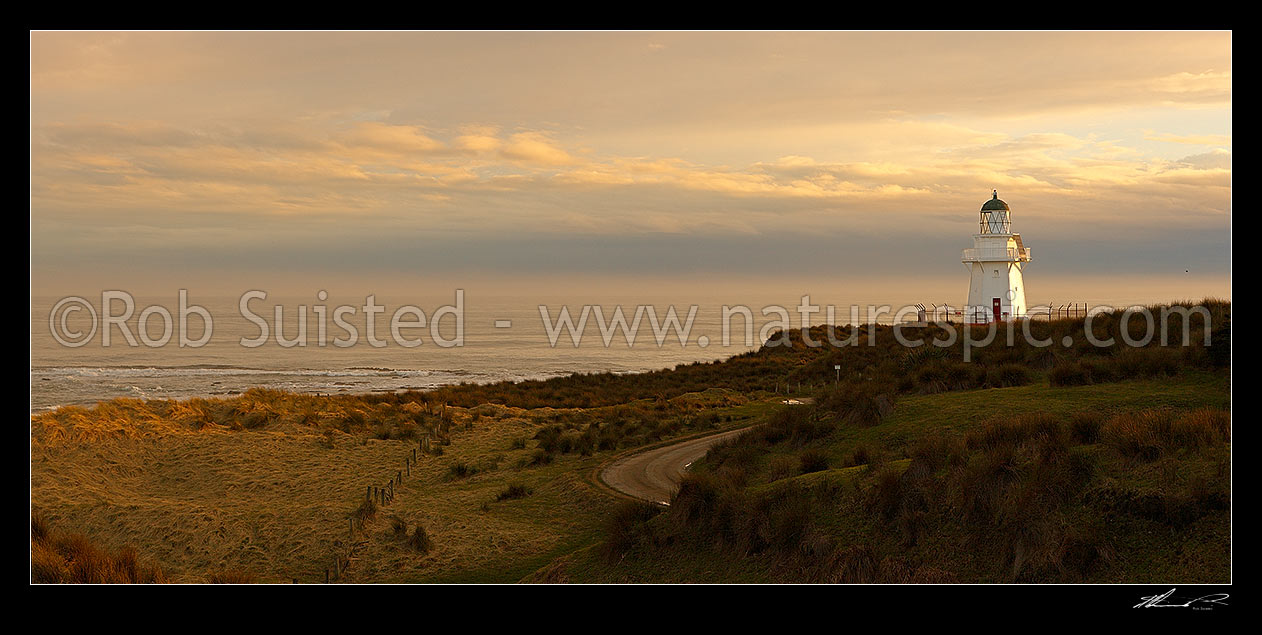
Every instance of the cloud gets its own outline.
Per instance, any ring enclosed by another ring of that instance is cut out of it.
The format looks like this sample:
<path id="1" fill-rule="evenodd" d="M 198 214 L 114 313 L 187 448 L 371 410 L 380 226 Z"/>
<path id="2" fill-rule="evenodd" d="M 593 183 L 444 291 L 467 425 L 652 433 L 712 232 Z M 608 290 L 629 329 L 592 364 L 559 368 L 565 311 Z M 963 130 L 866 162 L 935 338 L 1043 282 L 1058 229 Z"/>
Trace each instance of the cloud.
<path id="1" fill-rule="evenodd" d="M 1033 244 L 1081 240 L 1085 226 L 1123 242 L 1162 239 L 1211 228 L 1225 252 L 1231 193 L 1229 37 L 1212 34 L 883 34 L 665 33 L 651 35 L 670 54 L 647 55 L 644 34 L 78 34 L 34 33 L 31 66 L 31 249 L 65 259 L 66 267 L 94 268 L 94 259 L 143 262 L 147 255 L 128 236 L 222 266 L 229 244 L 237 266 L 276 264 L 265 252 L 293 253 L 345 243 L 363 248 L 346 256 L 348 268 L 375 263 L 374 244 L 389 242 L 443 252 L 449 268 L 495 255 L 468 251 L 516 241 L 619 243 L 650 253 L 673 253 L 692 238 L 747 251 L 765 245 L 764 261 L 799 262 L 807 243 L 841 267 L 865 267 L 871 261 L 847 254 L 945 248 L 948 262 L 975 222 L 976 207 L 997 187 Z M 513 271 L 545 266 L 553 254 L 523 251 Z M 1109 267 L 1108 249 L 1097 256 L 1096 267 Z M 440 244 L 474 245 L 442 251 Z"/>
<path id="2" fill-rule="evenodd" d="M 459 150 L 474 153 L 482 153 L 495 152 L 503 146 L 503 142 L 498 136 L 498 128 L 494 126 L 469 125 L 461 127 L 461 134 L 453 140 L 452 145 Z"/>
<path id="3" fill-rule="evenodd" d="M 1229 150 L 1217 149 L 1210 152 L 1186 156 L 1178 160 L 1178 162 L 1202 169 L 1212 169 L 1231 170 L 1231 165 L 1232 155 Z"/>
<path id="4" fill-rule="evenodd" d="M 364 122 L 356 125 L 346 132 L 338 135 L 338 140 L 346 145 L 371 148 L 376 150 L 409 153 L 433 153 L 445 150 L 447 145 L 430 137 L 419 126 L 399 125 L 392 125 L 379 122 Z"/>
<path id="5" fill-rule="evenodd" d="M 501 156 L 519 162 L 552 166 L 570 165 L 576 163 L 576 159 L 541 132 L 522 132 L 511 135 L 500 151 Z"/>
<path id="6" fill-rule="evenodd" d="M 1180 135 L 1168 133 L 1157 133 L 1151 130 L 1145 130 L 1144 139 L 1154 141 L 1158 141 L 1181 144 L 1200 145 L 1228 146 L 1232 143 L 1230 135 L 1218 134 Z"/>

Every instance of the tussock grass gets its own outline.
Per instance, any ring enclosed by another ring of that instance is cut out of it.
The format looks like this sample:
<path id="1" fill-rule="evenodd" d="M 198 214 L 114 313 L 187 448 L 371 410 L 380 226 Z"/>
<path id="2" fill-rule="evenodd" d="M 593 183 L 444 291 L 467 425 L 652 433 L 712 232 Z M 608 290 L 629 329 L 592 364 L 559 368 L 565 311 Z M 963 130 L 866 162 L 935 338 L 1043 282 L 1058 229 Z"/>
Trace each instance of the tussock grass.
<path id="1" fill-rule="evenodd" d="M 1177 414 L 1164 410 L 1148 410 L 1117 415 L 1104 424 L 1101 435 L 1105 443 L 1124 456 L 1150 462 L 1167 455 L 1230 442 L 1230 415 L 1225 411 L 1213 409 L 1202 409 L 1189 413 Z"/>
<path id="2" fill-rule="evenodd" d="M 356 509 L 351 513 L 351 517 L 362 523 L 376 518 L 379 511 L 379 507 L 375 501 L 369 498 L 365 498 Z"/>
<path id="3" fill-rule="evenodd" d="M 601 552 L 605 558 L 612 561 L 620 558 L 642 541 L 650 533 L 645 524 L 660 514 L 662 510 L 659 506 L 643 501 L 626 501 L 619 505 L 606 523 L 606 536 L 600 547 Z"/>
<path id="4" fill-rule="evenodd" d="M 248 572 L 232 570 L 233 571 L 222 571 L 211 574 L 208 578 L 208 582 L 215 584 L 254 584 L 257 580 L 255 576 Z"/>
<path id="5" fill-rule="evenodd" d="M 533 493 L 532 489 L 521 483 L 512 483 L 495 497 L 497 501 L 502 501 L 519 499 L 527 497 Z"/>
<path id="6" fill-rule="evenodd" d="M 793 436 L 783 422 L 810 420 L 801 410 L 782 421 L 781 431 L 746 435 L 715 448 L 700 472 L 688 474 L 661 519 L 618 527 L 617 554 L 635 552 L 640 559 L 660 550 L 682 547 L 732 557 L 766 557 L 776 573 L 794 581 L 953 583 L 962 577 L 952 567 L 968 567 L 968 578 L 1015 582 L 1091 581 L 1117 565 L 1116 515 L 1164 524 L 1174 530 L 1187 527 L 1231 504 L 1223 482 L 1199 472 L 1185 478 L 1173 458 L 1177 454 L 1215 451 L 1230 442 L 1230 414 L 1223 409 L 1151 410 L 1105 415 L 1090 411 L 1063 418 L 1043 413 L 991 419 L 962 432 L 931 432 L 907 446 L 875 447 L 867 441 L 844 463 L 869 465 L 874 454 L 903 454 L 905 461 L 876 462 L 874 468 L 845 477 L 854 481 L 847 487 L 822 478 L 805 490 L 794 459 L 829 455 L 813 447 L 795 454 L 773 454 L 763 466 L 769 485 L 749 490 L 746 469 L 758 469 L 758 450 L 794 448 Z M 1155 490 L 1119 486 L 1116 472 L 1135 460 L 1170 462 L 1161 466 L 1158 477 L 1168 484 Z M 842 509 L 839 521 L 863 530 L 871 544 L 840 542 L 820 521 Z M 949 556 L 932 563 L 905 560 L 897 554 L 939 548 L 947 535 Z"/>
<path id="7" fill-rule="evenodd" d="M 408 532 L 408 526 L 406 521 L 400 516 L 396 514 L 392 514 L 389 519 L 390 533 L 398 538 L 406 537 Z"/>
<path id="8" fill-rule="evenodd" d="M 169 581 L 158 567 L 143 564 L 134 548 L 125 547 L 113 553 L 96 545 L 84 534 L 57 532 L 39 511 L 33 511 L 31 522 L 31 562 L 33 583 L 122 584 L 147 583 L 163 583 Z"/>
<path id="9" fill-rule="evenodd" d="M 448 480 L 457 480 L 467 478 L 476 474 L 480 471 L 477 467 L 468 464 L 462 461 L 455 461 L 449 465 L 446 476 Z"/>
<path id="10" fill-rule="evenodd" d="M 413 529 L 411 534 L 407 536 L 406 543 L 408 547 L 417 552 L 422 554 L 427 553 L 433 548 L 433 542 L 424 528 L 418 523 Z"/>
<path id="11" fill-rule="evenodd" d="M 824 452 L 817 450 L 807 450 L 798 455 L 800 473 L 808 473 L 817 472 L 829 469 L 830 465 L 830 458 Z"/>
<path id="12" fill-rule="evenodd" d="M 905 349 L 895 343 L 889 327 L 860 327 L 863 346 L 808 349 L 797 331 L 786 334 L 791 346 L 764 349 L 723 362 L 696 364 L 642 376 L 588 375 L 515 385 L 461 386 L 425 393 L 321 397 L 255 390 L 237 397 L 180 401 L 116 400 L 88 408 L 66 408 L 32 417 L 32 444 L 49 447 L 114 439 L 189 435 L 190 444 L 218 438 L 267 439 L 277 435 L 228 435 L 234 431 L 263 430 L 301 438 L 300 450 L 320 459 L 330 479 L 344 477 L 343 465 L 326 462 L 347 452 L 376 457 L 393 473 L 398 460 L 389 441 L 412 441 L 427 435 L 456 462 L 481 469 L 486 455 L 505 452 L 521 470 L 447 481 L 448 461 L 428 458 L 416 482 L 463 499 L 449 505 L 425 492 L 426 502 L 399 500 L 392 510 L 445 510 L 432 523 L 443 546 L 431 561 L 455 571 L 459 515 L 511 488 L 514 478 L 533 486 L 566 476 L 585 456 L 708 429 L 732 418 L 712 410 L 748 401 L 771 402 L 786 394 L 815 397 L 816 405 L 776 408 L 771 422 L 713 450 L 704 469 L 667 514 L 645 522 L 629 552 L 651 552 L 660 544 L 702 544 L 728 555 L 751 554 L 813 580 L 829 580 L 828 564 L 845 549 L 869 548 L 875 565 L 855 568 L 875 580 L 936 580 L 954 574 L 964 579 L 1033 580 L 1089 578 L 1110 565 L 1116 537 L 1100 519 L 1192 526 L 1229 502 L 1225 475 L 1202 474 L 1205 458 L 1219 456 L 1230 439 L 1229 412 L 1215 409 L 1193 416 L 1177 403 L 1168 422 L 1124 419 L 1111 403 L 1080 418 L 1054 415 L 1054 427 L 1033 418 L 980 423 L 1006 429 L 986 432 L 964 415 L 922 418 L 945 432 L 937 439 L 907 423 L 904 412 L 942 401 L 956 408 L 973 397 L 952 401 L 937 393 L 990 388 L 998 401 L 1029 393 L 1116 394 L 1128 386 L 1097 386 L 1104 382 L 1150 377 L 1175 383 L 1230 364 L 1230 302 L 1213 305 L 1213 347 L 1199 344 L 1199 318 L 1192 318 L 1193 346 L 1185 348 L 1154 343 L 1133 353 L 1060 346 L 1058 336 L 1082 331 L 1081 320 L 1031 325 L 1036 335 L 1057 341 L 1052 348 L 1007 347 L 1000 342 L 975 351 L 974 363 L 963 364 L 958 347 Z M 897 557 L 895 547 L 919 554 L 942 546 L 943 535 L 970 539 L 949 549 L 993 557 L 1003 573 L 935 569 L 911 557 Z M 271 490 L 301 491 L 311 480 L 268 475 L 234 477 L 233 486 L 256 489 L 282 515 L 285 508 Z M 345 484 L 326 520 L 328 540 L 345 535 L 345 512 L 363 484 Z M 834 533 L 844 513 L 882 528 L 881 537 L 856 528 L 849 537 Z M 373 548 L 392 565 L 419 560 L 392 540 Z M 564 488 L 550 485 L 538 491 L 561 520 L 580 514 L 553 501 Z M 513 511 L 541 504 L 494 506 L 484 519 L 509 526 Z M 548 540 L 524 533 L 514 538 L 522 553 L 553 547 Z M 1063 391 L 1054 376 L 1063 365 L 1088 387 Z M 52 500 L 59 476 L 33 462 L 41 472 L 41 494 Z M 776 459 L 785 465 L 783 481 L 769 485 L 765 476 Z M 957 524 L 967 520 L 999 537 L 988 542 Z M 483 434 L 494 445 L 471 452 L 460 443 Z M 1098 320 L 1100 336 L 1119 333 L 1117 320 Z M 458 531 L 487 545 L 492 534 L 463 528 Z M 289 455 L 286 469 L 301 473 L 302 456 Z M 906 333 L 931 339 L 942 330 L 930 327 Z M 163 486 L 179 490 L 181 481 L 166 474 Z M 461 557 L 486 558 L 478 549 L 465 548 Z M 301 558 L 285 557 L 285 567 L 305 566 Z M 834 363 L 842 366 L 841 382 L 833 383 Z M 383 564 L 373 575 L 399 575 Z M 207 501 L 177 492 L 173 500 Z M 164 563 L 188 564 L 170 553 Z M 824 339 L 823 328 L 812 328 L 813 339 Z M 1181 464 L 1184 459 L 1199 461 L 1195 470 Z M 787 491 L 805 500 L 786 502 Z M 863 470 L 828 469 L 867 465 Z M 865 345 L 870 332 L 878 345 Z"/>

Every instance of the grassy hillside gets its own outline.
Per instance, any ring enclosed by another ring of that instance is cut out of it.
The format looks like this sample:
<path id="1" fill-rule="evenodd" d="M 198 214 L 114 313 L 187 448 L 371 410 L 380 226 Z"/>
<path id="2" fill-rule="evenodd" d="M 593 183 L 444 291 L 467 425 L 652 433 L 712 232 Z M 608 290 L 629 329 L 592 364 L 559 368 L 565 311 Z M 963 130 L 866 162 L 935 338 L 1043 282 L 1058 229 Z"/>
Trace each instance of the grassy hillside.
<path id="1" fill-rule="evenodd" d="M 113 400 L 91 408 L 67 407 L 31 418 L 33 511 L 68 531 L 89 534 L 100 552 L 137 554 L 171 580 L 255 579 L 266 582 L 381 581 L 1219 581 L 1229 578 L 1230 426 L 1230 303 L 1212 302 L 1212 345 L 1201 345 L 1199 317 L 1191 325 L 1193 345 L 1103 349 L 1082 344 L 1082 320 L 1032 324 L 1034 335 L 1054 343 L 1043 348 L 999 338 L 964 355 L 964 342 L 906 349 L 889 326 L 832 328 L 834 339 L 860 338 L 857 347 L 807 347 L 805 339 L 825 340 L 826 326 L 772 337 L 784 343 L 727 360 L 638 375 L 603 374 L 385 395 L 315 396 L 256 390 L 232 398 L 167 401 Z M 621 453 L 685 436 L 762 423 L 698 464 L 668 510 L 625 502 L 595 482 L 595 472 Z M 1098 337 L 1121 336 L 1118 314 L 1096 319 Z M 930 341 L 948 334 L 939 327 L 904 329 L 906 336 Z M 780 406 L 788 394 L 813 403 Z M 393 495 L 385 502 L 373 493 L 388 486 Z"/>
<path id="2" fill-rule="evenodd" d="M 133 549 L 142 557 L 160 564 L 167 580 L 204 583 L 231 571 L 267 582 L 321 582 L 336 558 L 345 570 L 331 576 L 337 581 L 517 581 L 557 556 L 598 541 L 604 518 L 619 502 L 591 481 L 590 474 L 610 455 L 664 439 L 747 424 L 765 415 L 769 405 L 721 390 L 594 409 L 523 409 L 492 405 L 469 409 L 382 397 L 320 397 L 256 390 L 234 398 L 180 402 L 116 400 L 90 408 L 66 408 L 32 418 L 31 496 L 34 511 L 71 531 L 87 534 L 105 550 Z M 357 513 L 369 487 L 383 487 L 405 471 L 392 501 L 363 518 Z M 419 527 L 431 544 L 424 550 L 409 543 Z"/>
<path id="3" fill-rule="evenodd" d="M 804 406 L 784 407 L 770 423 L 712 451 L 693 471 L 665 513 L 632 503 L 607 527 L 607 541 L 566 561 L 563 575 L 571 581 L 1080 582 L 1219 582 L 1229 580 L 1230 422 L 1226 377 L 1216 373 L 1192 373 L 1181 377 L 1069 388 L 1036 385 L 902 398 L 888 417 L 873 425 L 829 424 L 816 409 Z"/>

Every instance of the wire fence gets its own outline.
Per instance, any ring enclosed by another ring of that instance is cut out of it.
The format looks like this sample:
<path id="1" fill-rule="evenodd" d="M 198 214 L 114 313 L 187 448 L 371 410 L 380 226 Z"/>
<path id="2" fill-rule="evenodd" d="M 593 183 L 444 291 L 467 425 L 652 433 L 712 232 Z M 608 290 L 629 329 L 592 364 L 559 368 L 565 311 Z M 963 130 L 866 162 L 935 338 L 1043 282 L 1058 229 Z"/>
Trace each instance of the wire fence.
<path id="1" fill-rule="evenodd" d="M 916 314 L 903 316 L 901 324 L 910 324 L 936 322 L 942 322 L 950 324 L 965 323 L 981 324 L 997 321 L 1004 321 L 1013 318 L 1008 312 L 1001 312 L 1000 317 L 996 320 L 994 309 L 988 306 L 968 307 L 956 307 L 945 303 L 940 305 L 932 302 L 928 308 L 922 302 L 911 306 L 918 308 Z M 1089 312 L 1089 304 L 1084 302 L 1074 302 L 1067 304 L 1047 304 L 1028 308 L 1025 314 L 1017 316 L 1014 319 L 1024 319 L 1050 321 L 1064 319 L 1085 318 Z"/>

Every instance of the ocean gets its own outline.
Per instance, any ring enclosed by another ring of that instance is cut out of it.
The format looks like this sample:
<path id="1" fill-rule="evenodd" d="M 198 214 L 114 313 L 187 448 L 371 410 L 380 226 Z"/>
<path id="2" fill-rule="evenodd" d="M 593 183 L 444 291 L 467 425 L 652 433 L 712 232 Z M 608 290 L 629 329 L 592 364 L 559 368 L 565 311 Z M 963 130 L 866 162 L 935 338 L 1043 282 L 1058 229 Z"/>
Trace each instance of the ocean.
<path id="1" fill-rule="evenodd" d="M 324 394 L 433 389 L 444 385 L 540 379 L 578 373 L 636 373 L 725 358 L 756 349 L 776 326 L 800 327 L 802 290 L 700 293 L 698 298 L 648 291 L 621 293 L 613 286 L 595 298 L 559 290 L 542 298 L 466 294 L 458 304 L 454 290 L 429 296 L 373 297 L 381 312 L 373 318 L 375 346 L 369 340 L 366 295 L 280 296 L 250 299 L 242 312 L 240 296 L 188 294 L 185 305 L 202 307 L 212 318 L 212 331 L 202 346 L 180 346 L 179 333 L 196 342 L 204 337 L 201 318 L 191 312 L 181 327 L 178 294 L 129 297 L 133 314 L 123 322 L 134 341 L 129 343 L 120 325 L 104 328 L 105 300 L 100 293 L 82 298 L 86 307 L 62 297 L 33 297 L 31 307 L 31 348 L 30 409 L 34 413 L 66 405 L 88 405 L 111 398 L 172 399 L 231 396 L 255 387 Z M 894 312 L 915 302 L 894 296 L 866 298 L 855 309 L 839 294 L 811 293 L 811 303 L 819 308 L 805 320 L 810 324 L 827 323 L 826 307 L 834 307 L 833 323 L 893 322 L 895 314 L 867 315 L 867 306 L 889 305 Z M 626 330 L 612 327 L 617 306 L 629 328 L 638 309 L 641 317 L 632 345 L 626 344 Z M 460 304 L 463 311 L 463 345 L 439 346 L 456 339 L 456 318 L 439 310 Z M 1172 288 L 1126 298 L 1127 303 L 1155 302 L 1180 296 Z M 724 307 L 748 307 L 751 321 L 736 312 L 724 323 Z M 110 300 L 110 315 L 124 314 L 125 299 Z M 563 306 L 570 313 L 572 329 L 557 326 Z M 408 306 L 418 308 L 427 321 L 427 327 L 406 327 L 420 318 Z M 171 315 L 171 339 L 164 341 L 164 313 Z M 390 323 L 401 312 L 399 338 L 391 332 Z M 299 315 L 306 315 L 306 337 L 299 337 Z M 138 324 L 147 310 L 146 342 Z M 353 345 L 341 346 L 336 340 L 349 341 L 351 329 L 357 334 Z M 674 329 L 667 318 L 672 305 L 677 319 Z M 334 319 L 339 306 L 354 310 Z M 684 329 L 690 309 L 695 312 L 691 327 Z M 268 337 L 262 340 L 260 322 L 268 328 Z M 570 333 L 581 333 L 577 345 Z"/>
<path id="2" fill-rule="evenodd" d="M 99 317 L 91 321 L 85 308 L 69 314 L 63 323 L 64 305 L 51 315 L 60 298 L 34 298 L 31 313 L 31 412 L 39 412 L 65 405 L 86 405 L 112 398 L 172 399 L 231 396 L 255 387 L 324 394 L 433 389 L 442 385 L 539 379 L 577 373 L 635 373 L 724 358 L 760 347 L 760 330 L 783 315 L 761 316 L 762 307 L 775 303 L 750 304 L 753 328 L 747 331 L 740 314 L 730 319 L 728 344 L 723 341 L 722 301 L 695 303 L 660 301 L 642 305 L 604 302 L 589 306 L 587 323 L 578 331 L 584 304 L 519 298 L 464 298 L 464 345 L 439 347 L 430 328 L 399 328 L 404 344 L 422 338 L 419 346 L 404 346 L 393 339 L 389 326 L 394 311 L 408 303 L 421 309 L 429 319 L 440 306 L 455 306 L 454 295 L 427 302 L 374 300 L 385 309 L 374 321 L 379 347 L 368 343 L 363 296 L 321 300 L 313 296 L 269 298 L 248 303 L 249 317 L 240 311 L 238 297 L 190 297 L 188 303 L 203 307 L 213 318 L 212 336 L 201 346 L 179 346 L 178 299 L 171 297 L 135 297 L 132 317 L 124 321 L 136 344 L 131 346 L 119 325 L 105 329 L 99 316 L 104 314 L 102 297 L 84 297 Z M 162 344 L 165 322 L 156 311 L 146 319 L 148 343 L 140 339 L 139 314 L 149 306 L 161 306 L 172 316 L 172 338 Z M 626 345 L 625 331 L 611 328 L 616 307 L 621 305 L 628 328 L 640 306 L 640 327 L 631 345 Z M 340 305 L 355 307 L 356 313 L 342 316 L 359 337 L 353 346 L 335 345 L 336 336 L 348 341 L 350 332 L 336 325 L 331 314 Z M 94 322 L 97 327 L 85 344 L 70 347 L 53 335 L 70 340 L 60 329 L 89 335 Z M 437 334 L 448 341 L 456 339 L 454 315 L 442 316 Z M 282 307 L 279 323 L 286 341 L 303 341 L 305 345 L 282 346 L 275 337 L 275 306 Z M 793 326 L 799 325 L 798 296 L 782 301 Z M 195 315 L 188 318 L 187 336 L 194 341 L 202 337 L 201 319 Z M 267 322 L 270 337 L 259 346 L 241 344 L 262 335 L 253 318 Z M 317 305 L 324 305 L 325 345 L 319 345 Z M 570 312 L 573 329 L 556 328 L 562 306 Z M 306 338 L 298 338 L 298 314 L 307 317 Z M 667 316 L 673 303 L 678 320 L 671 329 Z M 847 307 L 837 306 L 837 321 L 846 322 Z M 692 328 L 684 329 L 689 310 L 696 306 Z M 112 312 L 122 314 L 124 303 L 114 300 Z M 540 304 L 548 307 L 548 321 L 540 315 Z M 110 330 L 110 344 L 104 344 L 103 330 Z M 610 337 L 606 346 L 600 317 Z M 571 332 L 583 334 L 575 346 Z M 678 342 L 681 331 L 687 334 L 683 345 Z M 823 322 L 822 312 L 810 321 Z"/>

